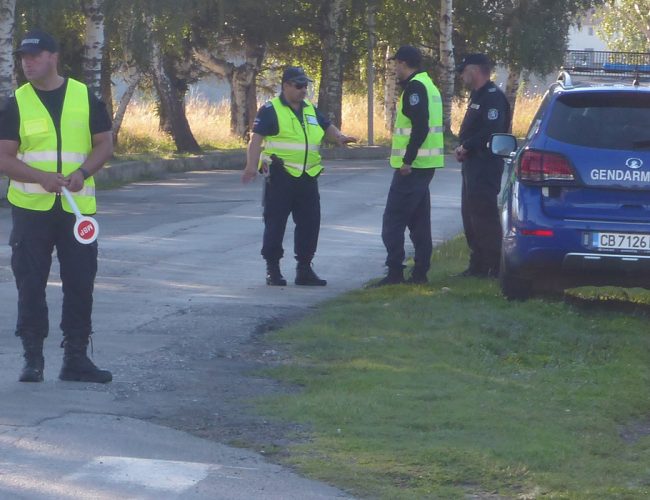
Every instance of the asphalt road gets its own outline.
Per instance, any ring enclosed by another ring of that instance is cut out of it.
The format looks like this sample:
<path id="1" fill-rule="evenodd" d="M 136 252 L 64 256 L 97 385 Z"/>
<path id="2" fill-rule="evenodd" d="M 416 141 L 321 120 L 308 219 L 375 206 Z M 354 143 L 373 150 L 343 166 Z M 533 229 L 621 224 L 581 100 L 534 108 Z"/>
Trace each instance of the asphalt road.
<path id="1" fill-rule="evenodd" d="M 283 355 L 265 337 L 264 333 L 307 313 L 321 302 L 384 274 L 385 253 L 381 240 L 381 218 L 392 172 L 384 161 L 330 161 L 320 183 L 323 212 L 319 249 L 314 263 L 317 273 L 328 280 L 327 288 L 308 288 L 294 286 L 293 227 L 289 222 L 282 265 L 288 287 L 266 287 L 261 256 L 261 181 L 243 187 L 238 171 L 209 171 L 178 174 L 159 181 L 142 182 L 99 193 L 100 260 L 95 292 L 94 329 L 94 359 L 97 365 L 112 370 L 115 380 L 108 386 L 62 382 L 57 379 L 61 358 L 59 323 L 61 296 L 56 260 L 48 284 L 51 332 L 46 344 L 45 382 L 37 385 L 16 382 L 22 363 L 20 342 L 14 335 L 16 293 L 10 266 L 10 248 L 3 244 L 0 250 L 0 499 L 80 498 L 197 499 L 296 499 L 343 498 L 349 495 L 327 485 L 305 479 L 269 460 L 270 453 L 283 448 L 295 426 L 268 421 L 251 408 L 253 398 L 290 389 L 256 375 L 255 369 L 280 361 Z M 435 242 L 440 242 L 460 232 L 460 170 L 450 158 L 448 167 L 437 172 L 432 182 L 432 225 Z M 9 207 L 0 208 L 0 239 L 7 242 L 11 223 Z"/>

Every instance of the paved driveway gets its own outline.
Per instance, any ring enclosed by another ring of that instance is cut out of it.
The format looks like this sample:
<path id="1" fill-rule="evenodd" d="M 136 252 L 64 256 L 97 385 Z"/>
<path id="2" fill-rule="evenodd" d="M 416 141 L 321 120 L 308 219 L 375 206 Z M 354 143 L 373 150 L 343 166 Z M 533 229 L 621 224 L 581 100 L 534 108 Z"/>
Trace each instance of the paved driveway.
<path id="1" fill-rule="evenodd" d="M 345 493 L 317 482 L 309 481 L 265 459 L 264 454 L 285 443 L 291 424 L 270 423 L 250 409 L 251 398 L 287 389 L 256 375 L 254 370 L 283 356 L 264 340 L 264 332 L 304 314 L 319 303 L 382 275 L 385 254 L 381 239 L 381 219 L 391 173 L 384 161 L 330 161 L 320 181 L 323 219 L 315 270 L 329 282 L 327 288 L 294 287 L 292 223 L 288 227 L 282 270 L 290 284 L 280 289 L 264 285 L 265 265 L 259 254 L 262 234 L 260 178 L 252 186 L 242 186 L 237 171 L 192 172 L 99 193 L 100 271 L 96 282 L 94 324 L 94 361 L 114 373 L 113 383 L 103 386 L 59 382 L 57 376 L 61 358 L 59 323 L 61 297 L 57 265 L 53 266 L 48 292 L 52 330 L 46 344 L 45 383 L 39 384 L 16 383 L 22 361 L 19 340 L 13 336 L 16 292 L 9 265 L 9 246 L 0 248 L 0 498 L 168 498 L 297 499 L 346 497 Z M 460 232 L 460 172 L 455 164 L 437 173 L 432 183 L 432 226 L 436 243 Z M 0 239 L 6 243 L 10 226 L 10 209 L 0 207 Z M 233 443 L 253 451 L 230 447 L 220 443 Z"/>

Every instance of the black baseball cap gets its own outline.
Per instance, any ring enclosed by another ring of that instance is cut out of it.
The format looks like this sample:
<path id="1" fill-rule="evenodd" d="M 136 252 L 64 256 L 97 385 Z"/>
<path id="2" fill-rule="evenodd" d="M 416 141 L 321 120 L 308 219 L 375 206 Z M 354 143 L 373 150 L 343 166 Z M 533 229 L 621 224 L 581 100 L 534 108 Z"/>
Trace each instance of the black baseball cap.
<path id="1" fill-rule="evenodd" d="M 492 64 L 490 60 L 485 54 L 479 53 L 471 54 L 465 56 L 460 64 L 456 66 L 456 70 L 459 74 L 464 70 L 466 66 L 471 65 L 487 66 L 491 67 Z"/>
<path id="2" fill-rule="evenodd" d="M 294 82 L 300 84 L 305 84 L 313 81 L 307 77 L 304 71 L 301 67 L 292 66 L 285 69 L 283 73 L 282 79 L 282 83 L 290 82 Z"/>
<path id="3" fill-rule="evenodd" d="M 43 51 L 46 51 L 54 53 L 59 51 L 59 47 L 57 41 L 49 34 L 40 30 L 31 30 L 24 36 L 19 47 L 15 52 L 17 54 L 37 54 Z"/>
<path id="4" fill-rule="evenodd" d="M 422 59 L 422 55 L 419 49 L 413 46 L 406 45 L 399 48 L 396 52 L 393 57 L 389 58 L 389 60 L 397 60 L 401 61 L 406 62 L 409 67 L 416 68 L 420 66 Z"/>

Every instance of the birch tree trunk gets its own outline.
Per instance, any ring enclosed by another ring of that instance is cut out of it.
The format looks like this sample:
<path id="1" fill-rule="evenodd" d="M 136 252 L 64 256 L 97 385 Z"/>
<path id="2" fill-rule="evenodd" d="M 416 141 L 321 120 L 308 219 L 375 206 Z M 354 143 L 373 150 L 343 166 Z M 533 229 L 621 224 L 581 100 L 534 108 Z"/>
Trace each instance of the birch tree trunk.
<path id="1" fill-rule="evenodd" d="M 112 130 L 113 138 L 113 143 L 116 145 L 118 141 L 119 133 L 124 117 L 126 110 L 139 83 L 142 78 L 142 74 L 135 68 L 131 68 L 126 76 L 127 88 L 120 100 L 117 110 L 113 119 L 113 126 Z"/>
<path id="2" fill-rule="evenodd" d="M 322 46 L 321 77 L 318 99 L 318 107 L 321 112 L 330 119 L 333 124 L 340 128 L 341 124 L 342 94 L 345 39 L 345 31 L 346 11 L 348 7 L 348 0 L 327 0 L 322 3 L 320 18 Z"/>
<path id="3" fill-rule="evenodd" d="M 15 86 L 13 47 L 14 21 L 16 0 L 0 0 L 0 109 L 4 108 L 4 103 L 5 99 L 11 96 Z"/>
<path id="4" fill-rule="evenodd" d="M 193 135 L 190 128 L 185 111 L 183 96 L 179 96 L 177 91 L 174 87 L 164 67 L 163 60 L 163 55 L 158 41 L 153 38 L 151 40 L 151 64 L 153 81 L 159 97 L 160 107 L 159 112 L 160 116 L 169 128 L 169 131 L 175 143 L 178 152 L 200 152 L 201 149 Z"/>
<path id="5" fill-rule="evenodd" d="M 85 34 L 83 56 L 83 65 L 84 79 L 90 90 L 96 97 L 101 98 L 101 80 L 102 58 L 104 46 L 104 21 L 103 6 L 104 0 L 83 0 L 81 4 L 85 17 Z"/>
<path id="6" fill-rule="evenodd" d="M 245 47 L 246 53 L 245 62 L 241 65 L 234 68 L 231 81 L 231 132 L 242 139 L 247 140 L 257 111 L 256 80 L 258 74 L 265 55 L 265 45 L 252 44 L 247 42 Z"/>
<path id="7" fill-rule="evenodd" d="M 508 68 L 508 76 L 505 93 L 507 99 L 510 104 L 511 112 L 511 116 L 514 116 L 515 109 L 517 97 L 521 79 L 522 69 L 510 66 Z"/>
<path id="8" fill-rule="evenodd" d="M 386 129 L 390 132 L 392 132 L 394 127 L 396 116 L 396 105 L 399 95 L 398 84 L 395 69 L 395 61 L 388 58 L 392 57 L 393 49 L 389 46 L 387 46 L 385 56 L 385 77 L 384 100 L 384 116 Z"/>
<path id="9" fill-rule="evenodd" d="M 13 47 L 14 20 L 16 0 L 0 0 L 0 113 L 4 108 L 6 100 L 11 96 L 15 86 Z M 8 182 L 6 176 L 0 176 L 0 200 L 6 197 Z"/>
<path id="10" fill-rule="evenodd" d="M 247 43 L 245 47 L 244 61 L 241 65 L 236 65 L 217 54 L 202 49 L 193 51 L 197 61 L 207 70 L 228 82 L 231 90 L 230 102 L 231 118 L 230 130 L 233 134 L 247 141 L 257 110 L 257 99 L 256 80 L 266 53 L 266 45 Z"/>
<path id="11" fill-rule="evenodd" d="M 440 23 L 440 59 L 442 68 L 440 84 L 441 84 L 441 93 L 443 101 L 443 125 L 445 133 L 451 132 L 451 109 L 454 92 L 455 72 L 455 63 L 454 59 L 452 35 L 453 31 L 453 22 L 452 18 L 453 0 L 441 0 Z"/>

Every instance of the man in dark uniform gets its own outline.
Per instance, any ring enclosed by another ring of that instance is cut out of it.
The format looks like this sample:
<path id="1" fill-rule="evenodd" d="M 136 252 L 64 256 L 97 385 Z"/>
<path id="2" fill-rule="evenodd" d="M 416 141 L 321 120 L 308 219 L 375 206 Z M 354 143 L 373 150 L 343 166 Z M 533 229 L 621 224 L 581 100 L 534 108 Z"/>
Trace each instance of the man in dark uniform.
<path id="1" fill-rule="evenodd" d="M 387 251 L 386 265 L 388 269 L 387 276 L 373 286 L 393 285 L 404 282 L 403 272 L 405 255 L 404 242 L 404 230 L 408 227 L 415 252 L 413 272 L 408 282 L 418 284 L 426 284 L 432 251 L 432 241 L 430 217 L 431 208 L 429 186 L 436 169 L 444 166 L 441 95 L 426 72 L 421 70 L 421 53 L 415 46 L 401 46 L 394 55 L 396 75 L 403 89 L 397 105 L 397 111 L 392 140 L 390 164 L 394 171 L 382 221 L 382 239 Z"/>
<path id="2" fill-rule="evenodd" d="M 288 218 L 291 213 L 295 224 L 294 241 L 294 251 L 297 262 L 295 284 L 309 286 L 324 286 L 327 282 L 316 275 L 310 264 L 316 251 L 320 226 L 320 198 L 317 181 L 322 169 L 319 147 L 323 138 L 342 146 L 357 139 L 343 134 L 306 99 L 308 85 L 311 81 L 300 67 L 289 67 L 283 73 L 281 94 L 261 107 L 256 118 L 247 152 L 247 163 L 241 179 L 245 184 L 254 179 L 260 169 L 266 176 L 264 199 L 264 231 L 262 253 L 267 265 L 266 284 L 272 286 L 286 286 L 286 281 L 281 273 L 279 263 L 284 254 L 282 243 Z"/>
<path id="3" fill-rule="evenodd" d="M 10 238 L 12 250 L 12 267 L 18 292 L 18 316 L 15 334 L 21 338 L 24 350 L 25 365 L 19 379 L 24 382 L 42 382 L 44 368 L 43 343 L 49 331 L 46 291 L 53 250 L 57 250 L 63 294 L 63 305 L 60 327 L 63 332 L 64 360 L 59 376 L 60 380 L 105 383 L 113 380 L 110 371 L 98 369 L 87 356 L 87 347 L 92 330 L 91 319 L 94 281 L 97 269 L 97 242 L 87 245 L 77 242 L 73 233 L 76 219 L 71 207 L 61 196 L 62 187 L 69 189 L 82 214 L 91 215 L 96 211 L 94 176 L 113 152 L 111 124 L 105 105 L 90 92 L 85 84 L 58 74 L 58 44 L 48 33 L 35 30 L 26 35 L 17 51 L 27 83 L 16 90 L 0 117 L 0 171 L 10 178 L 8 199 L 12 206 L 13 227 Z"/>
<path id="4" fill-rule="evenodd" d="M 492 133 L 509 132 L 511 120 L 510 106 L 503 92 L 490 80 L 491 62 L 485 54 L 472 54 L 465 57 L 457 69 L 466 86 L 471 89 L 468 107 L 459 132 L 460 145 L 455 150 L 456 159 L 462 163 L 462 217 L 465 235 L 470 251 L 470 261 L 468 267 L 460 276 L 496 277 L 499 271 L 502 231 L 497 203 L 497 196 L 500 190 L 503 167 L 503 160 L 492 154 L 487 145 Z"/>

